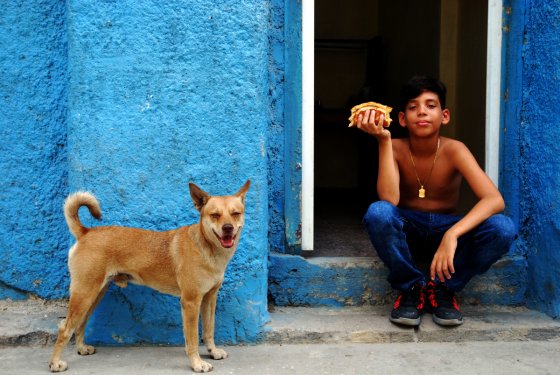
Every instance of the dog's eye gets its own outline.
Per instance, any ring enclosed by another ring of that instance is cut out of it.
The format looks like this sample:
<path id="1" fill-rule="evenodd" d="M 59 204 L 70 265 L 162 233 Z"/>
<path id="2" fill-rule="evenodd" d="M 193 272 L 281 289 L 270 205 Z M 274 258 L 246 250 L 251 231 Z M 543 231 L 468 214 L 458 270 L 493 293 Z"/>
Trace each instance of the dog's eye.
<path id="1" fill-rule="evenodd" d="M 231 215 L 236 218 L 240 216 L 242 214 L 239 212 L 232 212 Z"/>
<path id="2" fill-rule="evenodd" d="M 211 218 L 215 219 L 215 220 L 219 219 L 221 215 L 218 213 L 213 213 L 209 215 L 212 217 Z"/>

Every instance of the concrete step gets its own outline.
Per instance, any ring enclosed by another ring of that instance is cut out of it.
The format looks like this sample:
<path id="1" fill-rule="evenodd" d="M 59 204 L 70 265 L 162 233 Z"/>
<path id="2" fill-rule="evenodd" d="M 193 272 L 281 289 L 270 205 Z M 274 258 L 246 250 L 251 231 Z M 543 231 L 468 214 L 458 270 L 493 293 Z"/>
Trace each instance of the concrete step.
<path id="1" fill-rule="evenodd" d="M 271 318 L 265 340 L 270 343 L 282 344 L 339 343 L 347 342 L 356 343 L 389 343 L 434 342 L 500 341 L 504 342 L 517 341 L 547 341 L 560 339 L 560 322 L 538 312 L 521 307 L 487 306 L 467 306 L 462 309 L 465 321 L 460 327 L 440 327 L 431 320 L 431 314 L 425 314 L 421 324 L 418 328 L 398 326 L 387 320 L 392 306 L 364 306 L 338 308 L 318 307 L 311 308 L 301 307 L 276 307 L 270 314 Z"/>
<path id="2" fill-rule="evenodd" d="M 46 301 L 34 298 L 29 299 L 18 301 L 0 300 L 0 346 L 14 346 L 27 345 L 31 346 L 44 345 L 55 345 L 57 334 L 57 324 L 66 316 L 67 308 L 67 301 Z"/>
<path id="3" fill-rule="evenodd" d="M 313 257 L 305 258 L 301 256 L 278 254 L 273 253 L 269 257 L 269 295 L 272 303 L 276 306 L 338 306 L 383 305 L 393 303 L 395 295 L 387 281 L 387 269 L 378 257 Z M 499 260 L 486 274 L 475 277 L 459 295 L 463 304 L 507 305 L 512 306 L 525 305 L 526 265 L 526 258 L 510 256 Z"/>
<path id="4" fill-rule="evenodd" d="M 420 328 L 399 327 L 389 322 L 388 317 L 391 306 L 385 305 L 336 308 L 322 307 L 271 307 L 270 320 L 263 337 L 264 342 L 274 344 L 363 343 L 450 342 L 481 341 L 539 341 L 560 340 L 560 322 L 538 312 L 521 307 L 487 306 L 466 306 L 462 308 L 465 318 L 465 324 L 454 328 L 443 328 L 432 322 L 430 314 L 425 314 Z M 30 299 L 25 301 L 0 301 L 0 346 L 52 346 L 56 340 L 58 322 L 65 317 L 67 306 L 65 301 L 45 301 L 37 299 Z"/>

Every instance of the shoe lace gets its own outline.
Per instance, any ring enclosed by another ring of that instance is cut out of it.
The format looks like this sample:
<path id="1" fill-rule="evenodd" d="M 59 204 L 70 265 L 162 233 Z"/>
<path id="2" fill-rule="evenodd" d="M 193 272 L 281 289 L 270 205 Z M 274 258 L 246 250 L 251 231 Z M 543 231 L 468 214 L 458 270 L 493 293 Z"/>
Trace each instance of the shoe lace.
<path id="1" fill-rule="evenodd" d="M 452 308 L 456 310 L 460 309 L 454 292 L 449 290 L 443 285 L 436 285 L 431 283 L 428 290 L 428 297 L 433 308 L 440 306 L 448 308 Z"/>
<path id="2" fill-rule="evenodd" d="M 424 287 L 416 283 L 410 290 L 401 292 L 394 304 L 393 308 L 397 309 L 401 306 L 411 306 L 420 309 L 424 309 L 425 299 Z"/>
<path id="3" fill-rule="evenodd" d="M 435 285 L 434 283 L 430 281 L 428 284 L 427 289 L 428 298 L 431 306 L 435 309 L 438 305 L 434 290 L 435 289 Z"/>

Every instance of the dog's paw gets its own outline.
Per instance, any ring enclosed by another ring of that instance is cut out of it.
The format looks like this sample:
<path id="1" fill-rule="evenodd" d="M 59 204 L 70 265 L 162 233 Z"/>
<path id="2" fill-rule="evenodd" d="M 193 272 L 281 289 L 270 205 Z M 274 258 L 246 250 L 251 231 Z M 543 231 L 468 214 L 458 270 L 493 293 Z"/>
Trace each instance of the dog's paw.
<path id="1" fill-rule="evenodd" d="M 61 372 L 67 370 L 68 366 L 66 362 L 61 360 L 59 360 L 55 362 L 52 362 L 49 364 L 49 368 L 51 372 Z"/>
<path id="2" fill-rule="evenodd" d="M 215 349 L 208 350 L 213 359 L 217 360 L 224 359 L 228 357 L 228 355 L 226 351 L 222 349 L 214 348 Z"/>
<path id="3" fill-rule="evenodd" d="M 195 371 L 193 372 L 202 373 L 209 372 L 213 370 L 213 366 L 211 364 L 201 360 L 199 361 L 196 362 L 198 363 L 193 364 L 192 369 Z"/>
<path id="4" fill-rule="evenodd" d="M 83 345 L 77 349 L 78 353 L 79 354 L 84 356 L 94 354 L 96 350 L 95 349 L 93 346 L 89 345 Z"/>

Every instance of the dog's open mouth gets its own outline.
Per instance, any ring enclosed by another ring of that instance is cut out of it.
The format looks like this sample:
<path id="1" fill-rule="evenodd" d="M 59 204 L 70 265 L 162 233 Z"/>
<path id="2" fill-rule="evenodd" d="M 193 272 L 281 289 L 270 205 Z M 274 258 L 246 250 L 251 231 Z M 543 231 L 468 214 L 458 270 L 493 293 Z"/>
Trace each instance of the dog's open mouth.
<path id="1" fill-rule="evenodd" d="M 218 235 L 214 230 L 214 233 L 220 242 L 221 245 L 225 248 L 229 248 L 233 247 L 235 239 L 236 236 L 232 234 L 226 234 L 222 236 Z"/>

